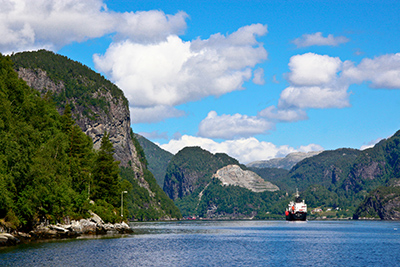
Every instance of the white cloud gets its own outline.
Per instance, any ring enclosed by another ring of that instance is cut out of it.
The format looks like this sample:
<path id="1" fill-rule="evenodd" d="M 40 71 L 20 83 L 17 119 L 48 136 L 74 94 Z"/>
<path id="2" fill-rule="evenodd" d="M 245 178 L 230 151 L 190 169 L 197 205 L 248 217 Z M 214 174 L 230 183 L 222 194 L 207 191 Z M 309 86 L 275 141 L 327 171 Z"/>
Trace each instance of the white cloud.
<path id="1" fill-rule="evenodd" d="M 274 106 L 271 106 L 266 108 L 258 113 L 258 116 L 268 118 L 275 121 L 282 122 L 292 122 L 309 119 L 305 111 L 301 109 L 296 108 L 294 109 L 279 109 Z"/>
<path id="2" fill-rule="evenodd" d="M 299 152 L 304 152 L 308 153 L 306 152 L 317 151 L 321 151 L 325 149 L 321 146 L 317 144 L 311 144 L 304 146 L 300 146 L 298 149 Z"/>
<path id="3" fill-rule="evenodd" d="M 400 89 L 400 53 L 395 54 L 388 54 L 377 57 L 373 59 L 365 58 L 356 66 L 351 62 L 346 62 L 344 67 L 343 74 L 344 77 L 352 82 L 360 83 L 366 81 L 371 82 L 370 87 L 376 88 Z"/>
<path id="4" fill-rule="evenodd" d="M 321 109 L 328 108 L 342 108 L 350 106 L 349 99 L 349 94 L 347 91 L 347 87 L 338 88 L 330 87 L 322 87 L 314 86 L 312 87 L 289 87 L 282 91 L 279 102 L 278 108 L 282 109 L 295 108 L 303 109 L 312 108 L 317 108 Z"/>
<path id="5" fill-rule="evenodd" d="M 158 105 L 159 106 L 145 107 L 130 107 L 130 113 L 131 123 L 135 124 L 136 123 L 153 123 L 163 121 L 166 119 L 176 117 L 181 117 L 187 114 L 183 111 L 170 106 Z"/>
<path id="6" fill-rule="evenodd" d="M 293 56 L 290 60 L 289 67 L 291 71 L 287 76 L 291 85 L 282 91 L 279 99 L 278 110 L 299 110 L 310 108 L 342 108 L 350 106 L 348 89 L 350 82 L 341 76 L 339 72 L 343 70 L 343 66 L 348 64 L 347 62 L 343 63 L 339 58 L 325 55 L 320 55 L 312 53 L 305 53 L 307 54 Z"/>
<path id="7" fill-rule="evenodd" d="M 213 138 L 232 139 L 242 137 L 247 137 L 259 134 L 264 134 L 273 128 L 274 124 L 262 118 L 255 117 L 238 114 L 232 115 L 224 115 L 218 116 L 215 111 L 211 111 L 203 121 L 199 125 L 199 131 L 198 135 L 204 137 Z"/>
<path id="8" fill-rule="evenodd" d="M 299 86 L 317 86 L 326 84 L 331 82 L 337 77 L 337 72 L 341 69 L 342 63 L 340 59 L 336 57 L 332 57 L 325 55 L 320 55 L 312 53 L 307 53 L 305 54 L 292 56 L 289 63 L 289 67 L 291 71 L 288 75 L 289 80 L 292 85 Z"/>
<path id="9" fill-rule="evenodd" d="M 278 157 L 283 157 L 290 153 L 298 151 L 307 152 L 324 150 L 321 146 L 313 144 L 307 146 L 303 146 L 298 149 L 285 145 L 281 146 L 277 146 L 269 142 L 260 141 L 253 137 L 244 139 L 232 140 L 226 141 L 219 143 L 207 138 L 196 137 L 185 135 L 178 140 L 172 140 L 166 144 L 160 145 L 160 147 L 174 154 L 175 154 L 186 146 L 198 146 L 213 153 L 225 153 L 241 162 L 245 164 L 253 161 L 262 160 L 266 160 Z"/>
<path id="10" fill-rule="evenodd" d="M 323 37 L 321 32 L 317 32 L 313 34 L 303 34 L 300 38 L 296 38 L 296 39 L 292 41 L 298 48 L 304 47 L 315 46 L 313 45 L 322 46 L 336 46 L 340 44 L 345 43 L 349 41 L 349 39 L 343 36 L 334 37 L 332 34 L 329 34 L 328 37 Z"/>
<path id="11" fill-rule="evenodd" d="M 94 60 L 96 68 L 104 73 L 122 89 L 130 102 L 131 107 L 140 108 L 146 108 L 161 105 L 171 107 L 192 101 L 196 101 L 208 96 L 219 96 L 237 90 L 241 90 L 244 82 L 251 79 L 253 67 L 267 58 L 267 53 L 262 44 L 257 42 L 256 37 L 264 34 L 268 31 L 266 25 L 257 24 L 243 27 L 229 35 L 214 34 L 210 38 L 205 40 L 197 39 L 191 42 L 185 42 L 175 35 L 169 35 L 163 42 L 145 43 L 137 43 L 131 40 L 127 40 L 115 43 L 110 46 L 104 55 L 95 55 Z"/>
<path id="12" fill-rule="evenodd" d="M 382 140 L 384 139 L 382 138 L 378 138 L 376 139 L 371 141 L 366 144 L 361 146 L 360 150 L 363 150 L 374 147 L 374 146 Z"/>
<path id="13" fill-rule="evenodd" d="M 260 85 L 264 85 L 265 84 L 264 75 L 264 70 L 261 68 L 259 68 L 255 70 L 254 73 L 253 83 Z"/>
<path id="14" fill-rule="evenodd" d="M 127 12 L 120 15 L 120 23 L 117 30 L 118 33 L 117 38 L 127 38 L 137 43 L 147 43 L 164 41 L 170 34 L 183 34 L 187 26 L 185 20 L 189 17 L 186 13 L 181 11 L 174 15 L 167 15 L 160 11 L 154 10 L 149 11 Z"/>
<path id="15" fill-rule="evenodd" d="M 38 0 L 34 1 L 28 0 L 1 0 L 0 17 L 0 49 L 2 53 L 16 52 L 41 48 L 56 50 L 67 44 L 74 42 L 81 42 L 93 38 L 101 37 L 107 34 L 117 33 L 118 38 L 127 37 L 140 41 L 158 41 L 165 38 L 171 34 L 178 34 L 183 32 L 186 28 L 187 13 L 180 12 L 175 15 L 166 15 L 161 11 L 157 11 L 121 13 L 108 11 L 106 4 L 101 0 Z"/>

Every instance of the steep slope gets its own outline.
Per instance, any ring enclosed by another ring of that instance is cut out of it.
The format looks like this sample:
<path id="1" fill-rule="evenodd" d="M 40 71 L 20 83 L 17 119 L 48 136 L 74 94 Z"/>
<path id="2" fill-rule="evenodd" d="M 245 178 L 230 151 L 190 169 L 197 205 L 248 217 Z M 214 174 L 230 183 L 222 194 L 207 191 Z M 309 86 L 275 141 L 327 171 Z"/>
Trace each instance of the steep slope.
<path id="1" fill-rule="evenodd" d="M 360 150 L 343 148 L 330 151 L 325 151 L 313 157 L 304 159 L 293 167 L 288 174 L 289 183 L 291 183 L 301 190 L 306 189 L 309 185 L 318 184 L 328 187 L 332 185 L 340 185 L 347 177 L 356 159 L 361 154 Z"/>
<path id="2" fill-rule="evenodd" d="M 108 132 L 115 149 L 115 159 L 121 162 L 122 166 L 132 166 L 136 172 L 142 172 L 141 166 L 137 156 L 137 153 L 131 139 L 130 118 L 130 114 L 127 100 L 120 89 L 100 75 L 91 70 L 87 67 L 77 62 L 45 50 L 40 50 L 35 52 L 26 52 L 14 54 L 11 58 L 14 62 L 14 67 L 18 73 L 19 77 L 26 81 L 29 86 L 39 91 L 43 96 L 51 94 L 57 105 L 60 114 L 63 112 L 66 104 L 70 104 L 72 111 L 73 118 L 83 131 L 92 138 L 94 144 L 94 148 L 98 149 L 104 132 Z"/>
<path id="3" fill-rule="evenodd" d="M 379 187 L 375 190 L 372 191 L 360 205 L 355 212 L 353 218 L 355 219 L 364 218 L 371 219 L 394 220 L 400 220 L 400 180 L 397 179 L 395 184 L 385 187 Z"/>
<path id="4" fill-rule="evenodd" d="M 164 150 L 144 137 L 138 134 L 135 134 L 135 138 L 137 139 L 144 151 L 148 164 L 148 168 L 153 174 L 158 184 L 162 188 L 164 184 L 165 175 L 168 165 L 173 156 L 173 154 L 169 152 Z"/>
<path id="5" fill-rule="evenodd" d="M 114 149 L 114 159 L 120 162 L 120 166 L 126 171 L 121 171 L 122 178 L 133 185 L 125 199 L 131 217 L 141 220 L 168 219 L 181 217 L 178 210 L 157 184 L 153 176 L 147 169 L 147 164 L 143 150 L 135 138 L 130 126 L 130 115 L 127 100 L 120 89 L 100 75 L 80 63 L 45 50 L 18 53 L 10 57 L 14 62 L 14 69 L 18 72 L 18 76 L 24 80 L 30 86 L 39 92 L 45 98 L 52 98 L 56 103 L 59 113 L 63 114 L 67 103 L 71 108 L 72 116 L 83 132 L 91 138 L 95 149 L 99 149 L 102 137 L 107 132 Z"/>
<path id="6" fill-rule="evenodd" d="M 390 138 L 381 141 L 372 148 L 363 151 L 363 153 L 358 157 L 347 178 L 343 183 L 343 189 L 347 191 L 352 191 L 356 192 L 365 191 L 370 191 L 379 186 L 385 185 L 393 178 L 400 178 L 400 131 L 398 131 Z"/>
<path id="7" fill-rule="evenodd" d="M 0 226 L 6 229 L 20 230 L 31 230 L 36 224 L 45 220 L 52 222 L 60 221 L 68 217 L 72 219 L 85 216 L 89 204 L 86 186 L 90 180 L 93 185 L 98 183 L 96 175 L 89 177 L 87 170 L 96 168 L 99 157 L 94 153 L 91 140 L 78 127 L 73 125 L 67 115 L 59 115 L 52 102 L 41 98 L 38 92 L 29 87 L 23 80 L 19 79 L 17 73 L 12 69 L 12 61 L 0 54 L 0 196 Z M 109 203 L 108 215 L 113 215 L 113 206 Z M 107 201 L 112 202 L 112 196 L 108 194 Z M 98 205 L 91 205 L 90 209 L 95 209 Z M 101 197 L 104 203 L 106 198 Z"/>
<path id="8" fill-rule="evenodd" d="M 279 168 L 289 170 L 296 164 L 304 159 L 315 156 L 321 153 L 323 151 L 313 151 L 311 152 L 306 153 L 300 152 L 296 152 L 288 154 L 286 157 L 282 158 L 276 158 L 268 160 L 258 161 L 252 162 L 246 165 L 247 167 L 252 168 Z"/>

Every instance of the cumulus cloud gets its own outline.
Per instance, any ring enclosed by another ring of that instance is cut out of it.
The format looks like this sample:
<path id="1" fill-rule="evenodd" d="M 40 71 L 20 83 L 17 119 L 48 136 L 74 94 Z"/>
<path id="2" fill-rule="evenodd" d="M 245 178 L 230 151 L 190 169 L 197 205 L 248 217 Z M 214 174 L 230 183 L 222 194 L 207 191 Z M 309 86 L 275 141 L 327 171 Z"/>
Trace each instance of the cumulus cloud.
<path id="1" fill-rule="evenodd" d="M 172 34 L 181 34 L 186 28 L 187 13 L 180 12 L 175 15 L 166 15 L 162 11 L 130 12 L 121 13 L 109 11 L 103 0 L 38 0 L 34 1 L 26 0 L 1 0 L 0 17 L 0 52 L 5 53 L 42 48 L 57 50 L 67 44 L 74 42 L 81 42 L 92 38 L 96 38 L 115 33 L 117 38 L 124 38 L 128 37 L 137 41 L 159 41 Z"/>
<path id="2" fill-rule="evenodd" d="M 311 86 L 313 87 L 289 87 L 282 91 L 279 102 L 278 107 L 286 109 L 289 108 L 297 108 L 301 109 L 314 108 L 322 109 L 327 108 L 342 108 L 350 106 L 349 99 L 349 94 L 347 91 L 347 86 L 340 88 Z"/>
<path id="3" fill-rule="evenodd" d="M 313 46 L 315 45 L 320 46 L 337 46 L 337 45 L 345 43 L 349 41 L 349 39 L 343 36 L 334 37 L 331 33 L 326 37 L 322 37 L 322 32 L 317 32 L 313 34 L 303 34 L 300 38 L 296 38 L 296 39 L 292 41 L 298 48 Z"/>
<path id="4" fill-rule="evenodd" d="M 114 43 L 110 46 L 104 55 L 94 55 L 95 68 L 104 73 L 122 89 L 127 97 L 132 108 L 145 110 L 150 107 L 162 105 L 171 107 L 192 101 L 196 101 L 208 96 L 219 96 L 237 90 L 241 90 L 244 82 L 251 79 L 253 67 L 267 58 L 267 53 L 262 44 L 257 41 L 256 37 L 267 33 L 267 26 L 259 24 L 255 24 L 243 27 L 228 35 L 215 34 L 205 40 L 199 39 L 185 42 L 176 35 L 169 35 L 164 41 L 147 44 L 135 42 L 129 39 Z"/>
<path id="5" fill-rule="evenodd" d="M 343 72 L 343 76 L 353 82 L 360 83 L 365 81 L 369 81 L 372 88 L 400 89 L 400 53 L 395 54 L 388 54 L 373 58 L 373 59 L 368 58 L 364 58 L 357 66 L 351 62 L 346 62 Z"/>
<path id="6" fill-rule="evenodd" d="M 313 144 L 303 146 L 298 149 L 285 145 L 283 146 L 277 146 L 269 142 L 260 141 L 253 137 L 234 140 L 230 140 L 219 143 L 207 138 L 198 137 L 183 135 L 179 140 L 172 140 L 166 144 L 160 145 L 160 147 L 174 154 L 175 154 L 186 146 L 198 146 L 213 153 L 225 153 L 244 164 L 259 160 L 266 160 L 278 157 L 283 157 L 290 153 L 298 151 L 307 152 L 324 150 L 321 146 Z"/>
<path id="7" fill-rule="evenodd" d="M 312 53 L 305 53 L 307 54 L 293 56 L 290 60 L 289 67 L 291 71 L 287 76 L 291 86 L 283 90 L 281 93 L 278 105 L 278 109 L 296 109 L 298 110 L 312 108 L 342 108 L 350 106 L 348 88 L 350 84 L 349 80 L 341 76 L 340 73 L 343 69 L 343 66 L 348 64 L 347 62 L 343 63 L 339 58 L 325 55 L 320 55 Z"/>
<path id="8" fill-rule="evenodd" d="M 249 116 L 238 114 L 232 115 L 228 115 L 224 114 L 220 116 L 214 111 L 210 111 L 204 120 L 202 120 L 199 126 L 199 130 L 198 135 L 204 137 L 213 138 L 232 139 L 242 137 L 247 137 L 259 134 L 263 134 L 270 130 L 274 127 L 274 124 L 264 119 L 253 116 Z"/>
<path id="9" fill-rule="evenodd" d="M 349 86 L 356 83 L 369 82 L 372 88 L 400 89 L 400 53 L 383 55 L 372 59 L 364 58 L 357 66 L 354 62 L 348 61 L 342 62 L 339 58 L 311 53 L 293 56 L 290 60 L 289 67 L 291 71 L 287 76 L 291 85 L 282 91 L 279 100 L 278 109 L 291 109 L 296 108 L 300 109 L 317 108 L 342 108 L 350 106 L 349 97 Z"/>
<path id="10" fill-rule="evenodd" d="M 135 124 L 136 123 L 154 123 L 158 122 L 163 121 L 166 119 L 176 117 L 181 117 L 187 115 L 184 111 L 176 109 L 176 108 L 169 106 L 161 105 L 149 107 L 142 108 L 130 107 L 130 109 L 131 123 Z"/>
<path id="11" fill-rule="evenodd" d="M 288 78 L 291 84 L 297 86 L 317 86 L 326 84 L 332 82 L 336 77 L 338 72 L 341 68 L 342 63 L 340 59 L 336 57 L 331 57 L 327 55 L 320 55 L 312 53 L 307 53 L 305 54 L 292 56 L 288 65 L 291 71 L 288 75 Z"/>
<path id="12" fill-rule="evenodd" d="M 294 109 L 279 109 L 274 106 L 271 106 L 266 108 L 258 113 L 258 116 L 263 117 L 270 119 L 274 121 L 283 122 L 292 122 L 309 119 L 305 111 L 301 109 L 296 108 Z"/>

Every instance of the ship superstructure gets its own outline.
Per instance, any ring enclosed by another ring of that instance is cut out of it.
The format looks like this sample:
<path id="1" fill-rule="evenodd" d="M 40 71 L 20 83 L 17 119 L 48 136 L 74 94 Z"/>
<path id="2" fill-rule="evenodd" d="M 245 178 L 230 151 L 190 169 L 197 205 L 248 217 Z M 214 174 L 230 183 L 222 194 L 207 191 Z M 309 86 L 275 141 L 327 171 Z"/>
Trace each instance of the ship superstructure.
<path id="1" fill-rule="evenodd" d="M 305 200 L 301 199 L 297 189 L 296 188 L 295 200 L 290 202 L 288 205 L 288 207 L 285 212 L 286 218 L 286 220 L 291 221 L 306 221 L 307 213 L 307 204 L 305 204 Z"/>

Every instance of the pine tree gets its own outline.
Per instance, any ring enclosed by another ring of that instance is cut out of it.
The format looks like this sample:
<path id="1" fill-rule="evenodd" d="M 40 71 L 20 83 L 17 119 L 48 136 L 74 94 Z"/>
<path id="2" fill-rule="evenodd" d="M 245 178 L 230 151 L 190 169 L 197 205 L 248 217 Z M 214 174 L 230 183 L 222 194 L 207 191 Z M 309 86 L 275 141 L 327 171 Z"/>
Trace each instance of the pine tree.
<path id="1" fill-rule="evenodd" d="M 114 156 L 114 149 L 112 144 L 109 139 L 109 135 L 106 131 L 102 137 L 100 150 L 98 151 L 95 163 L 95 168 L 92 175 L 93 177 L 93 194 L 92 198 L 95 200 L 98 199 L 102 199 L 111 204 L 115 206 L 118 206 L 120 190 L 119 179 L 119 161 L 114 161 L 113 154 Z"/>

